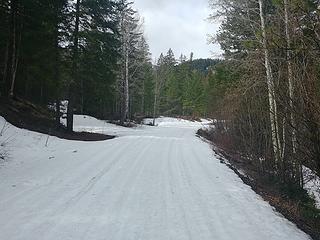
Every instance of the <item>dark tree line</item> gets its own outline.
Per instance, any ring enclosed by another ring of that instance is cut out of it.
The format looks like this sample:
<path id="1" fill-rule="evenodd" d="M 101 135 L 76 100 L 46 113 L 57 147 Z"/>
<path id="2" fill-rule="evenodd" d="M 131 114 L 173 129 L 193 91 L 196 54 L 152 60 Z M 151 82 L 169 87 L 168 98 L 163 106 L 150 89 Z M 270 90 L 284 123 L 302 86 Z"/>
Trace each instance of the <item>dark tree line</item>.
<path id="1" fill-rule="evenodd" d="M 120 71 L 123 67 L 123 48 L 130 50 L 130 58 L 127 62 L 129 67 L 127 77 L 131 88 L 148 78 L 151 66 L 147 44 L 143 38 L 138 15 L 129 1 L 101 0 L 79 0 L 75 1 L 61 0 L 54 1 L 44 0 L 40 1 L 28 0 L 3 0 L 0 4 L 0 91 L 1 97 L 13 98 L 17 96 L 42 105 L 55 104 L 59 110 L 60 100 L 68 100 L 68 130 L 72 130 L 74 113 L 95 115 L 99 117 L 110 118 L 121 116 L 123 111 L 118 103 L 123 96 L 119 95 L 117 83 L 118 78 L 125 78 Z M 125 29 L 132 28 L 130 43 L 122 41 L 128 34 Z M 135 66 L 138 59 L 144 62 L 144 66 Z M 58 110 L 56 116 L 58 123 L 60 120 L 60 114 Z M 138 83 L 132 80 L 140 75 Z M 136 90 L 130 98 L 135 99 Z M 126 15 L 126 22 L 122 17 Z"/>

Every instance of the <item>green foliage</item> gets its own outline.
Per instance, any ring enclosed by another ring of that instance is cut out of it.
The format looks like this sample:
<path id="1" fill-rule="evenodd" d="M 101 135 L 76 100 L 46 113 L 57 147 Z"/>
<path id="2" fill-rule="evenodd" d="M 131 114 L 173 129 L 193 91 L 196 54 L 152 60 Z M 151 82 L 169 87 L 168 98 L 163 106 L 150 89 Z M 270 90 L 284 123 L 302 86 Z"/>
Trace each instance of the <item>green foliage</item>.
<path id="1" fill-rule="evenodd" d="M 143 89 L 143 96 L 144 103 L 142 107 L 142 110 L 145 116 L 150 117 L 152 116 L 154 104 L 154 74 L 153 69 L 151 64 L 146 64 L 144 67 L 144 72 L 145 72 L 143 84 L 144 84 Z"/>
<path id="2" fill-rule="evenodd" d="M 15 94 L 41 104 L 47 104 L 58 99 L 67 99 L 67 90 L 71 81 L 74 24 L 75 12 L 75 2 L 64 0 L 51 1 L 47 0 L 37 1 L 25 0 L 27 1 L 17 1 L 17 9 L 15 31 L 18 40 L 16 46 L 18 59 Z M 80 24 L 78 57 L 76 64 L 79 73 L 74 85 L 75 98 L 77 110 L 83 109 L 87 113 L 101 116 L 107 114 L 112 114 L 112 108 L 114 97 L 112 86 L 116 78 L 116 72 L 119 53 L 118 16 L 118 2 L 111 0 L 82 0 L 80 7 Z M 10 20 L 11 11 L 9 6 L 12 1 L 1 1 L 0 8 L 0 50 L 1 56 L 6 56 L 0 58 L 0 80 L 1 84 L 0 92 L 4 95 L 8 90 L 4 88 L 3 79 L 7 77 L 6 63 L 10 63 L 12 48 L 10 44 L 13 26 Z"/>
<path id="3" fill-rule="evenodd" d="M 212 67 L 220 62 L 221 62 L 221 60 L 215 59 L 196 59 L 188 63 L 184 63 L 190 65 L 191 70 L 195 70 L 204 75 L 210 74 L 209 73 Z"/>
<path id="4" fill-rule="evenodd" d="M 183 115 L 204 116 L 206 115 L 206 96 L 207 98 L 206 91 L 206 87 L 204 82 L 205 80 L 198 71 L 192 71 L 191 76 L 186 82 L 184 86 L 183 105 Z"/>
<path id="5" fill-rule="evenodd" d="M 91 20 L 87 22 L 83 20 L 82 24 L 83 26 L 80 33 L 81 39 L 81 48 L 78 65 L 79 71 L 79 78 L 77 82 L 78 93 L 78 103 L 79 109 L 81 105 L 85 113 L 97 116 L 104 117 L 112 115 L 112 107 L 114 95 L 112 89 L 112 85 L 115 81 L 116 77 L 117 62 L 119 54 L 118 52 L 119 44 L 118 35 L 116 34 L 117 20 L 117 9 L 115 3 L 111 1 L 97 0 L 93 1 L 89 0 L 82 1 L 82 18 Z"/>
<path id="6" fill-rule="evenodd" d="M 181 115 L 198 117 L 207 115 L 208 111 L 210 98 L 209 94 L 212 93 L 211 85 L 208 83 L 208 79 L 212 74 L 212 70 L 221 60 L 205 59 L 189 60 L 188 62 L 183 55 L 180 58 L 180 63 L 178 64 L 174 57 L 172 50 L 170 48 L 166 56 L 162 55 L 159 57 L 158 64 L 156 68 L 156 74 L 160 80 L 159 80 L 163 85 L 160 92 L 160 115 L 181 116 Z"/>
<path id="7" fill-rule="evenodd" d="M 305 218 L 310 219 L 314 219 L 314 220 L 319 222 L 320 220 L 320 211 L 316 206 L 315 208 L 315 204 L 314 200 L 309 201 L 311 202 L 306 203 L 302 203 L 302 214 Z"/>
<path id="8" fill-rule="evenodd" d="M 237 84 L 240 78 L 240 70 L 235 66 L 233 62 L 227 61 L 223 61 L 215 66 L 211 71 L 208 76 L 208 93 L 209 113 L 214 113 L 219 110 L 224 99 L 228 92 L 229 91 L 237 86 Z"/>

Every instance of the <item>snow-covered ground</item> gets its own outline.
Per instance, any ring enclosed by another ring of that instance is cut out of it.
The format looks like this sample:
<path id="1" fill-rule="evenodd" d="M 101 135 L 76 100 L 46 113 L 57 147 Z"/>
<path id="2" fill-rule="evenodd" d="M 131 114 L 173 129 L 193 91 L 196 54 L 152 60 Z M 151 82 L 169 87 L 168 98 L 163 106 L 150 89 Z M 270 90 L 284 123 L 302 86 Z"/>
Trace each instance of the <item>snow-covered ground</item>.
<path id="1" fill-rule="evenodd" d="M 227 167 L 214 156 L 210 146 L 195 136 L 196 130 L 206 124 L 166 118 L 158 119 L 158 127 L 141 126 L 133 129 L 118 127 L 90 117 L 76 116 L 75 121 L 76 129 L 115 134 L 119 137 L 112 140 L 100 142 L 84 142 L 68 141 L 40 134 L 16 128 L 8 124 L 0 139 L 0 142 L 9 153 L 9 161 L 0 165 L 0 240 L 126 240 L 134 239 L 147 240 L 188 239 L 201 240 L 234 240 L 238 239 L 255 240 L 302 240 L 310 238 L 275 211 L 246 185 Z M 0 117 L 0 129 L 5 120 Z"/>
<path id="2" fill-rule="evenodd" d="M 304 184 L 305 184 L 304 188 L 308 191 L 309 195 L 313 197 L 315 201 L 317 208 L 320 209 L 320 178 L 310 169 L 304 166 L 303 168 Z"/>
<path id="3" fill-rule="evenodd" d="M 167 127 L 172 127 L 177 126 L 181 128 L 182 127 L 192 128 L 196 127 L 198 127 L 196 128 L 210 126 L 208 125 L 214 122 L 211 120 L 205 119 L 201 119 L 201 122 L 196 121 L 192 121 L 181 119 L 166 117 L 159 117 L 161 118 L 157 118 L 155 124 L 156 126 Z M 153 123 L 153 119 L 147 118 L 148 119 L 144 119 L 143 123 L 145 124 L 149 124 L 149 125 Z"/>

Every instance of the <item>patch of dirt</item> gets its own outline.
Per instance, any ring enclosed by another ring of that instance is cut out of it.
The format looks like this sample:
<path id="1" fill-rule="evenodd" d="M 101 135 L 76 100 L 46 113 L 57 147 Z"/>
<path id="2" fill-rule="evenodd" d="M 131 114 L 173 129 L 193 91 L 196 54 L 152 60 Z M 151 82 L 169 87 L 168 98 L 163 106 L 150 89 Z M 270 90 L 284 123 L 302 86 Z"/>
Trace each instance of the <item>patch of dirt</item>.
<path id="1" fill-rule="evenodd" d="M 63 139 L 79 141 L 103 141 L 115 138 L 112 136 L 102 134 L 85 132 L 68 132 L 65 126 L 61 125 L 57 127 L 54 117 L 54 113 L 49 111 L 46 107 L 42 107 L 34 104 L 23 99 L 16 98 L 9 100 L 5 98 L 0 98 L 0 115 L 4 117 L 8 122 L 17 127 L 33 131 L 51 135 Z"/>

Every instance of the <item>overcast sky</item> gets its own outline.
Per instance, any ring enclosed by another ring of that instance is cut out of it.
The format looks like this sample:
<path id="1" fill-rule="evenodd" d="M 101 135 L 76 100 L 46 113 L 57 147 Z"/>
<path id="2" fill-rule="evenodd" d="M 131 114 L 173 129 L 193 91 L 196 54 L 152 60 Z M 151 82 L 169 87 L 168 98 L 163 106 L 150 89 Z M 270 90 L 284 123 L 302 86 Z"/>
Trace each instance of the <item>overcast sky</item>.
<path id="1" fill-rule="evenodd" d="M 208 0 L 135 0 L 135 7 L 139 12 L 140 16 L 144 18 L 145 26 L 145 34 L 154 59 L 159 56 L 161 52 L 166 53 L 170 47 L 172 48 L 177 59 L 181 53 L 189 57 L 190 53 L 194 52 L 194 58 L 206 58 L 215 57 L 221 54 L 221 51 L 218 45 L 207 44 L 208 34 L 213 34 L 219 29 L 219 24 L 210 23 L 206 20 L 210 14 L 210 10 L 208 6 Z"/>

